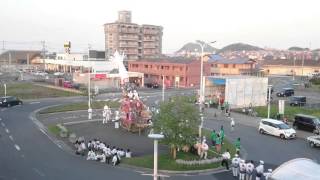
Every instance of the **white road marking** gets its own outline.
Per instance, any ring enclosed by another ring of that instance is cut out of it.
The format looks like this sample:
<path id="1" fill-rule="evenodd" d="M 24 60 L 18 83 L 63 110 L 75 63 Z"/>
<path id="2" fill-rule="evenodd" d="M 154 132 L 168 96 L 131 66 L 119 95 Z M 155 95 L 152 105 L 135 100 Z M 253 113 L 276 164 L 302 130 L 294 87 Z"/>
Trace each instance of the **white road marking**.
<path id="1" fill-rule="evenodd" d="M 9 129 L 5 128 L 5 131 L 9 134 L 10 133 Z"/>
<path id="2" fill-rule="evenodd" d="M 39 104 L 41 102 L 31 102 L 28 104 Z"/>
<path id="3" fill-rule="evenodd" d="M 19 146 L 16 144 L 14 145 L 17 150 L 20 151 L 21 150 Z"/>
<path id="4" fill-rule="evenodd" d="M 5 126 L 5 125 L 2 121 L 1 124 L 4 128 Z"/>
<path id="5" fill-rule="evenodd" d="M 40 176 L 44 177 L 45 176 L 44 173 L 42 173 L 39 169 L 35 168 L 33 168 L 34 172 L 35 172 Z"/>
<path id="6" fill-rule="evenodd" d="M 0 122 L 2 119 L 3 118 L 0 118 Z"/>
<path id="7" fill-rule="evenodd" d="M 10 140 L 14 141 L 13 137 L 10 135 L 9 138 Z"/>

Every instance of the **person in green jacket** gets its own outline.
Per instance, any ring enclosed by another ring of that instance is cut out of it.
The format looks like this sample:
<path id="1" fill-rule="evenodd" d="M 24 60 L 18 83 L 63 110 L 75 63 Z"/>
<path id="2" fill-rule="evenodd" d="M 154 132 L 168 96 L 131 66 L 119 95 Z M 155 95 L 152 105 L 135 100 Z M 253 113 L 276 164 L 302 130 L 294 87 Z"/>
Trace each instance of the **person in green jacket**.
<path id="1" fill-rule="evenodd" d="M 211 137 L 210 135 L 211 138 L 212 146 L 215 146 L 216 144 L 217 135 L 214 129 L 211 133 Z"/>
<path id="2" fill-rule="evenodd" d="M 234 144 L 236 148 L 236 152 L 239 156 L 240 152 L 241 146 L 240 140 L 240 137 L 238 138 L 237 139 Z"/>
<path id="3" fill-rule="evenodd" d="M 223 126 L 222 125 L 220 131 L 221 145 L 223 144 L 223 142 L 225 135 Z"/>

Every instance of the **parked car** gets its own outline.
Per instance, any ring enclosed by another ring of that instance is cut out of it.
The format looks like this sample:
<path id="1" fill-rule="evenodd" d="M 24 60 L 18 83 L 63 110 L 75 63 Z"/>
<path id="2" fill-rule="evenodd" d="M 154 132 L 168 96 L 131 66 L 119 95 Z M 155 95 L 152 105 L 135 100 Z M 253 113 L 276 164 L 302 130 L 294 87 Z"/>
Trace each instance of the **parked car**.
<path id="1" fill-rule="evenodd" d="M 285 97 L 294 95 L 294 89 L 292 88 L 282 88 L 284 89 L 276 94 L 278 97 Z"/>
<path id="2" fill-rule="evenodd" d="M 0 100 L 0 106 L 3 107 L 8 107 L 16 105 L 20 105 L 24 103 L 19 99 L 17 97 L 11 96 L 7 96 L 5 97 L 1 97 Z"/>
<path id="3" fill-rule="evenodd" d="M 319 135 L 317 136 L 313 136 L 307 137 L 307 140 L 311 147 L 320 147 L 320 136 Z"/>
<path id="4" fill-rule="evenodd" d="M 304 106 L 306 103 L 306 97 L 304 96 L 295 96 L 291 97 L 289 102 L 290 106 Z"/>
<path id="5" fill-rule="evenodd" d="M 63 87 L 68 88 L 73 88 L 73 84 L 69 81 L 64 81 Z"/>
<path id="6" fill-rule="evenodd" d="M 259 132 L 262 134 L 269 134 L 271 135 L 280 137 L 282 139 L 286 139 L 295 138 L 296 136 L 296 131 L 288 126 L 288 125 L 281 121 L 273 119 L 262 119 L 259 125 Z"/>
<path id="7" fill-rule="evenodd" d="M 319 118 L 318 118 L 314 116 L 307 115 L 301 114 L 296 114 L 294 118 L 293 127 L 295 129 L 299 129 L 314 132 L 312 133 L 320 134 L 320 122 Z"/>
<path id="8" fill-rule="evenodd" d="M 159 84 L 157 83 L 145 83 L 145 86 L 148 88 L 154 88 L 155 89 L 159 88 Z"/>

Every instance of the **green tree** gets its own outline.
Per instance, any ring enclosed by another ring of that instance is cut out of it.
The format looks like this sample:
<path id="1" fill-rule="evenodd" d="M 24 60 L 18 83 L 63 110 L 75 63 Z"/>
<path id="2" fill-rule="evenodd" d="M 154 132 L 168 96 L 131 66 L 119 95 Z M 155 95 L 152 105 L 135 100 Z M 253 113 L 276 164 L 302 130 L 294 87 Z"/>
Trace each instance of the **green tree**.
<path id="1" fill-rule="evenodd" d="M 169 101 L 161 103 L 160 108 L 160 113 L 155 116 L 154 127 L 155 132 L 159 132 L 163 133 L 165 137 L 162 142 L 168 145 L 170 149 L 170 153 L 173 159 L 176 159 L 176 152 L 177 148 L 181 148 L 186 145 L 193 145 L 197 136 L 198 131 L 200 122 L 199 110 L 200 109 L 190 102 L 189 98 L 182 96 L 178 96 L 170 99 Z"/>

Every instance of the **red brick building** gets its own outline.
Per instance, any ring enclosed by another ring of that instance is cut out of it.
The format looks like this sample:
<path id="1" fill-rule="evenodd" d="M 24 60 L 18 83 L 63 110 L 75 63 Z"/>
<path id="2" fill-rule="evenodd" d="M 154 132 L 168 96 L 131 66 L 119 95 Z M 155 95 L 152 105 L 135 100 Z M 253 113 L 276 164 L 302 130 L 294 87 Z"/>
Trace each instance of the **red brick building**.
<path id="1" fill-rule="evenodd" d="M 151 83 L 155 83 L 162 84 L 162 76 L 166 77 L 165 78 L 165 82 L 166 86 L 173 87 L 188 87 L 199 86 L 200 78 L 200 60 L 193 59 L 169 58 L 164 58 L 160 59 L 141 60 L 133 61 L 128 62 L 128 70 L 134 72 L 139 72 L 144 73 L 144 84 Z M 210 65 L 206 62 L 204 62 L 204 75 L 209 75 L 210 69 Z"/>

